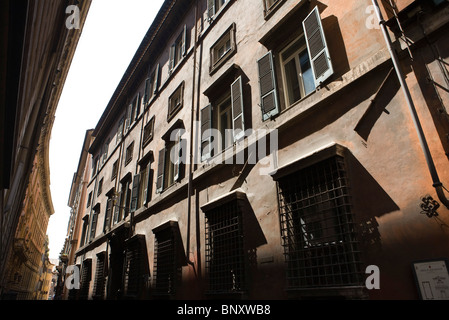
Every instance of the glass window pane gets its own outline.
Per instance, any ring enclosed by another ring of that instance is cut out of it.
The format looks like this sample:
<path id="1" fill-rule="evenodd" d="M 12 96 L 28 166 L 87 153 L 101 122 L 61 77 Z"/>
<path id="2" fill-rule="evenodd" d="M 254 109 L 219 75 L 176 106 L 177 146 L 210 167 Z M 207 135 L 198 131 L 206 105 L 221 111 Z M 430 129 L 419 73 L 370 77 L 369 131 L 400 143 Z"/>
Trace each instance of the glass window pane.
<path id="1" fill-rule="evenodd" d="M 300 55 L 299 60 L 300 58 L 300 68 L 301 68 L 305 94 L 306 95 L 314 91 L 315 90 L 315 86 L 313 74 L 311 67 L 309 56 L 307 51 L 303 51 Z"/>
<path id="2" fill-rule="evenodd" d="M 301 98 L 300 85 L 298 78 L 298 70 L 295 59 L 291 59 L 285 66 L 285 73 L 287 85 L 287 92 L 289 100 L 290 105 L 297 101 Z"/>

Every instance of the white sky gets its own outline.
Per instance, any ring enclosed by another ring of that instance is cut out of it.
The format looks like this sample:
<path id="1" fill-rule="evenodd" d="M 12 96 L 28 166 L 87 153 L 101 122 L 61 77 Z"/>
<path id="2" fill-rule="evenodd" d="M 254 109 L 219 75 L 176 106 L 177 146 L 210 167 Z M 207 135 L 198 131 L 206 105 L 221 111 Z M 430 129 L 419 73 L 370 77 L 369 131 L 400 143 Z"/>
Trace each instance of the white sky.
<path id="1" fill-rule="evenodd" d="M 50 218 L 47 232 L 49 236 L 50 258 L 58 258 L 65 240 L 70 210 L 67 204 L 73 175 L 77 168 L 86 131 L 95 127 L 141 42 L 145 34 L 151 25 L 164 0 L 93 0 L 87 18 L 62 94 L 57 110 L 50 143 L 50 174 L 52 199 L 55 211 L 54 215 Z"/>

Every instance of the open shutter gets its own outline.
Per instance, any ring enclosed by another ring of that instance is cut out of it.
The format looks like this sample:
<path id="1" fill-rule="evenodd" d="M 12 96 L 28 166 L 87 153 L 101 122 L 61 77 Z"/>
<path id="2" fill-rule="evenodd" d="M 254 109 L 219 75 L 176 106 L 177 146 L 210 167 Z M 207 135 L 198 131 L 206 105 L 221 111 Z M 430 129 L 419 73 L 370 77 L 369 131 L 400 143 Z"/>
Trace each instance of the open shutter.
<path id="1" fill-rule="evenodd" d="M 124 118 L 121 118 L 120 122 L 119 123 L 117 134 L 116 140 L 116 144 L 117 144 L 122 141 L 121 140 L 123 135 L 124 123 Z"/>
<path id="2" fill-rule="evenodd" d="M 181 139 L 182 130 L 178 130 L 176 134 L 176 141 L 174 147 L 174 176 L 173 180 L 175 181 L 179 181 L 181 176 L 180 177 L 181 157 L 181 149 L 182 137 Z"/>
<path id="3" fill-rule="evenodd" d="M 232 83 L 231 87 L 231 91 L 232 113 L 233 121 L 234 141 L 241 139 L 244 135 L 245 126 L 244 123 L 244 116 L 242 86 L 242 80 L 241 75 L 236 81 Z"/>
<path id="4" fill-rule="evenodd" d="M 145 175 L 146 181 L 141 181 L 141 183 L 144 183 L 145 189 L 144 187 L 143 194 L 143 204 L 145 205 L 150 202 L 151 194 L 151 182 L 152 184 L 151 173 L 150 165 L 149 163 L 146 169 L 146 177 Z"/>
<path id="5" fill-rule="evenodd" d="M 175 59 L 176 43 L 175 43 L 170 47 L 169 58 L 169 72 L 171 73 L 174 67 L 175 63 Z"/>
<path id="6" fill-rule="evenodd" d="M 153 93 L 156 94 L 157 94 L 159 87 L 159 80 L 160 68 L 160 64 L 158 64 L 155 70 L 154 75 L 154 88 Z"/>
<path id="7" fill-rule="evenodd" d="M 113 220 L 114 224 L 118 223 L 120 218 L 120 210 L 122 193 L 121 191 L 118 195 L 117 202 L 115 203 L 114 214 L 114 218 Z"/>
<path id="8" fill-rule="evenodd" d="M 181 53 L 183 57 L 184 56 L 186 55 L 187 43 L 187 27 L 188 26 L 184 25 L 184 28 L 182 36 Z"/>
<path id="9" fill-rule="evenodd" d="M 91 228 L 90 231 L 90 240 L 91 242 L 94 238 L 96 233 L 96 229 L 98 216 L 98 211 L 96 210 L 94 210 L 92 214 Z"/>
<path id="10" fill-rule="evenodd" d="M 144 99 L 144 106 L 146 106 L 148 102 L 151 95 L 150 91 L 151 79 L 152 78 L 147 78 L 145 82 L 145 86 Z"/>
<path id="11" fill-rule="evenodd" d="M 212 18 L 215 14 L 215 0 L 208 0 L 207 5 L 208 3 L 208 18 L 211 19 L 212 19 Z"/>
<path id="12" fill-rule="evenodd" d="M 303 22 L 303 27 L 304 29 L 306 42 L 314 76 L 315 86 L 318 87 L 333 74 L 333 69 L 328 48 L 326 42 L 318 7 L 315 7 Z"/>
<path id="13" fill-rule="evenodd" d="M 141 104 L 141 95 L 142 94 L 138 93 L 136 98 L 135 107 L 136 112 L 135 113 L 135 119 L 134 117 L 133 121 L 137 121 L 138 118 L 140 114 Z"/>
<path id="14" fill-rule="evenodd" d="M 279 106 L 276 89 L 276 85 L 274 69 L 273 56 L 271 51 L 258 60 L 259 82 L 261 98 L 261 106 L 263 121 L 268 119 L 273 116 L 277 115 L 279 112 Z"/>
<path id="15" fill-rule="evenodd" d="M 132 112 L 133 107 L 132 104 L 130 104 L 127 109 L 127 113 L 125 123 L 125 131 L 126 133 L 129 128 L 131 124 L 131 120 Z"/>
<path id="16" fill-rule="evenodd" d="M 210 129 L 212 129 L 212 105 L 208 105 L 201 110 L 201 161 L 204 161 L 212 157 L 212 135 Z M 205 135 L 206 130 L 209 132 Z"/>
<path id="17" fill-rule="evenodd" d="M 138 174 L 134 176 L 132 188 L 131 207 L 130 211 L 133 212 L 134 212 L 138 209 L 139 191 L 140 178 L 140 174 Z"/>
<path id="18" fill-rule="evenodd" d="M 156 193 L 160 193 L 163 191 L 164 185 L 165 164 L 165 156 L 166 150 L 165 148 L 159 151 L 158 168 L 157 178 L 156 185 Z"/>
<path id="19" fill-rule="evenodd" d="M 105 219 L 104 226 L 104 232 L 108 232 L 109 231 L 111 226 L 112 208 L 113 207 L 112 205 L 113 201 L 112 199 L 108 199 L 106 207 Z"/>

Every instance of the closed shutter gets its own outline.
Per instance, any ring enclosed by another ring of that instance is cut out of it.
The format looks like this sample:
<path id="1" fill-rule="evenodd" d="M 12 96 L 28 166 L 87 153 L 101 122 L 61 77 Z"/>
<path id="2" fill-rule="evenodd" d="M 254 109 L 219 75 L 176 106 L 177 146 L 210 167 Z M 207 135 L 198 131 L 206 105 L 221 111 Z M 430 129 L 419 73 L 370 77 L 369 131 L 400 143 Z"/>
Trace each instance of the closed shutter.
<path id="1" fill-rule="evenodd" d="M 121 142 L 123 134 L 124 124 L 124 118 L 121 118 L 121 119 L 119 123 L 117 134 L 116 140 L 116 144 L 119 144 L 117 143 Z"/>
<path id="2" fill-rule="evenodd" d="M 80 300 L 86 300 L 89 298 L 88 297 L 91 278 L 92 259 L 88 259 L 83 262 L 83 267 L 81 273 L 81 274 L 80 295 L 80 297 L 79 295 Z"/>
<path id="3" fill-rule="evenodd" d="M 169 73 L 171 73 L 175 65 L 175 57 L 176 47 L 176 43 L 175 43 L 170 47 L 169 58 Z"/>
<path id="4" fill-rule="evenodd" d="M 131 120 L 133 108 L 133 106 L 131 103 L 128 107 L 127 112 L 125 123 L 125 132 L 127 132 L 131 124 Z"/>
<path id="5" fill-rule="evenodd" d="M 165 156 L 166 150 L 165 148 L 159 151 L 158 168 L 156 186 L 156 193 L 160 193 L 163 191 L 164 185 L 165 164 Z"/>
<path id="6" fill-rule="evenodd" d="M 155 70 L 154 77 L 154 84 L 153 93 L 156 94 L 157 94 L 159 87 L 159 82 L 160 68 L 160 64 L 158 64 Z"/>
<path id="7" fill-rule="evenodd" d="M 137 209 L 138 204 L 139 192 L 140 174 L 138 174 L 134 176 L 132 188 L 131 207 L 130 211 L 133 212 L 135 212 L 138 208 Z"/>
<path id="8" fill-rule="evenodd" d="M 108 199 L 106 207 L 105 219 L 104 226 L 104 232 L 108 232 L 110 229 L 111 225 L 112 209 L 112 205 L 113 201 L 112 199 Z"/>
<path id="9" fill-rule="evenodd" d="M 318 87 L 333 74 L 333 69 L 329 52 L 326 42 L 318 7 L 315 7 L 303 22 L 303 26 L 309 55 L 312 66 L 312 70 L 314 75 L 315 86 Z"/>
<path id="10" fill-rule="evenodd" d="M 201 161 L 204 161 L 212 157 L 212 135 L 210 130 L 212 129 L 212 105 L 208 105 L 201 110 Z"/>
<path id="11" fill-rule="evenodd" d="M 234 141 L 241 139 L 244 135 L 245 126 L 244 121 L 244 116 L 242 86 L 242 80 L 241 75 L 231 86 L 231 92 L 232 112 L 233 122 L 232 120 L 234 135 Z"/>
<path id="12" fill-rule="evenodd" d="M 182 56 L 184 56 L 186 55 L 187 43 L 187 27 L 188 26 L 184 25 L 184 31 L 183 29 L 182 39 L 181 50 Z"/>
<path id="13" fill-rule="evenodd" d="M 208 15 L 209 19 L 213 19 L 212 18 L 215 14 L 215 0 L 208 0 L 207 5 L 208 3 Z"/>
<path id="14" fill-rule="evenodd" d="M 124 285 L 126 298 L 139 298 L 143 294 L 143 290 L 148 279 L 149 268 L 148 267 L 148 259 L 145 241 L 145 236 L 137 235 L 126 242 L 126 257 Z"/>
<path id="15" fill-rule="evenodd" d="M 141 95 L 142 94 L 138 93 L 136 98 L 135 105 L 135 111 L 136 109 L 135 118 L 133 120 L 137 121 L 138 118 L 140 114 L 141 106 Z"/>
<path id="16" fill-rule="evenodd" d="M 258 60 L 259 82 L 261 98 L 261 106 L 263 121 L 268 119 L 273 116 L 277 115 L 279 112 L 279 106 L 276 89 L 276 85 L 274 69 L 273 56 L 271 51 Z"/>

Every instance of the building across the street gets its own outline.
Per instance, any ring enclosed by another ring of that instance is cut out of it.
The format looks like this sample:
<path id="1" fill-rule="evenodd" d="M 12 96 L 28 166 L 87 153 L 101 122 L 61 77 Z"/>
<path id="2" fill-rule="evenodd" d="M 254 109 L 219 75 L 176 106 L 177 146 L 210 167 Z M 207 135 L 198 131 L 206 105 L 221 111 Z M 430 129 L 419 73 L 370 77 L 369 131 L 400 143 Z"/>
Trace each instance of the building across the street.
<path id="1" fill-rule="evenodd" d="M 80 220 L 79 246 L 61 282 L 71 288 L 67 299 L 412 299 L 445 299 L 448 260 L 449 220 L 449 139 L 449 5 L 447 1 L 380 1 L 362 0 L 341 1 L 319 0 L 209 0 L 183 1 L 165 0 L 93 132 L 88 161 L 84 150 L 69 199 L 80 216 L 69 219 L 72 227 Z M 74 286 L 77 273 L 80 287 Z"/>

